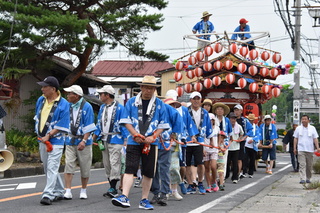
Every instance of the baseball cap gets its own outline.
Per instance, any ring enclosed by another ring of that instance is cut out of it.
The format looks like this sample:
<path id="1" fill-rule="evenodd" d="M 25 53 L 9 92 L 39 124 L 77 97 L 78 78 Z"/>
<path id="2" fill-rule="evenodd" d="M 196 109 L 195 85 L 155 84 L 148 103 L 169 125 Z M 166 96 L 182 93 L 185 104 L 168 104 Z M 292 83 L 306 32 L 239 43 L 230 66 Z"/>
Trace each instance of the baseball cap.
<path id="1" fill-rule="evenodd" d="M 230 118 L 237 118 L 237 117 L 234 112 L 230 112 L 229 117 Z"/>
<path id="2" fill-rule="evenodd" d="M 234 109 L 238 109 L 243 110 L 243 107 L 239 104 L 238 104 L 234 106 Z"/>
<path id="3" fill-rule="evenodd" d="M 210 120 L 215 120 L 216 118 L 216 117 L 213 113 L 209 113 L 209 116 Z"/>
<path id="4" fill-rule="evenodd" d="M 165 96 L 167 97 L 168 96 L 172 97 L 176 102 L 178 95 L 178 94 L 176 90 L 171 89 L 167 91 Z"/>
<path id="5" fill-rule="evenodd" d="M 110 85 L 106 85 L 101 88 L 96 90 L 97 93 L 104 93 L 104 92 L 108 93 L 112 95 L 115 95 L 115 91 L 113 87 Z"/>
<path id="6" fill-rule="evenodd" d="M 244 18 L 241 18 L 239 21 L 240 24 L 247 23 L 249 22 Z"/>
<path id="7" fill-rule="evenodd" d="M 192 99 L 196 97 L 199 97 L 201 100 L 202 96 L 199 92 L 192 92 L 190 95 L 190 99 Z"/>
<path id="8" fill-rule="evenodd" d="M 63 89 L 67 92 L 72 92 L 80 96 L 83 96 L 83 92 L 82 88 L 78 85 L 73 85 L 67 88 L 65 88 Z"/>
<path id="9" fill-rule="evenodd" d="M 264 118 L 264 120 L 269 119 L 273 120 L 271 119 L 273 118 L 269 115 L 265 115 Z"/>
<path id="10" fill-rule="evenodd" d="M 39 82 L 36 83 L 39 84 L 39 85 L 44 87 L 45 86 L 50 86 L 55 87 L 58 91 L 59 86 L 59 82 L 58 81 L 55 77 L 51 76 L 47 76 L 49 77 L 46 77 L 43 81 Z"/>
<path id="11" fill-rule="evenodd" d="M 219 134 L 220 135 L 225 136 L 223 137 L 227 137 L 225 132 L 224 131 L 220 131 Z"/>

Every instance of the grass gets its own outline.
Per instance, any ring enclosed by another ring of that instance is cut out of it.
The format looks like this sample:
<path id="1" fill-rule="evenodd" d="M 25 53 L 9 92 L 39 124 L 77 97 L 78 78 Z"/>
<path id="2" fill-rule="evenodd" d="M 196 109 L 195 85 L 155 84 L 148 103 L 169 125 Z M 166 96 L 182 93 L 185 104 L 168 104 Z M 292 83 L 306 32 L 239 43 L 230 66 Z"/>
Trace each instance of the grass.
<path id="1" fill-rule="evenodd" d="M 313 181 L 315 182 L 311 182 L 310 184 L 303 184 L 304 188 L 308 190 L 312 190 L 320 188 L 320 181 Z"/>

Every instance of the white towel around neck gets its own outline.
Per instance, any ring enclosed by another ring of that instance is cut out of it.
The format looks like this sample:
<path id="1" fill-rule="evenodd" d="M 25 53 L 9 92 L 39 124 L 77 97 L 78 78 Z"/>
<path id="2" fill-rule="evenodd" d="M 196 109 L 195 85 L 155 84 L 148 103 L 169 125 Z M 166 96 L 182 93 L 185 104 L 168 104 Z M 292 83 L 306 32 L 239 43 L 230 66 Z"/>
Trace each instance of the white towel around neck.
<path id="1" fill-rule="evenodd" d="M 307 128 L 306 126 L 308 133 L 308 137 L 311 137 L 312 136 L 312 132 L 310 128 L 310 124 L 308 124 Z M 299 135 L 302 136 L 303 135 L 303 131 L 304 127 L 302 124 L 301 127 L 299 131 Z"/>
<path id="2" fill-rule="evenodd" d="M 152 98 L 151 98 L 149 103 L 147 109 L 146 115 L 150 115 L 152 106 L 156 99 L 156 96 L 154 95 L 153 94 Z M 142 104 L 141 92 L 140 91 L 136 97 L 135 102 L 135 106 L 138 107 L 139 105 L 143 105 Z"/>

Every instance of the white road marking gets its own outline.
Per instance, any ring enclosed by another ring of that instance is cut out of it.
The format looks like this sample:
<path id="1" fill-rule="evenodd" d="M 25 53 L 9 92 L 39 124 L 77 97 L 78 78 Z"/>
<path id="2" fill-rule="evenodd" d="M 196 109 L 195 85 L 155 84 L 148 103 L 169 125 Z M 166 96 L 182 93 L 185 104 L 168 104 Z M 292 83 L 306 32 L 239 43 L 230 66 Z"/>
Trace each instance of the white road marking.
<path id="1" fill-rule="evenodd" d="M 17 186 L 19 184 L 6 184 L 4 185 L 0 185 L 0 187 L 4 187 L 13 186 Z"/>
<path id="2" fill-rule="evenodd" d="M 0 189 L 0 191 L 8 191 L 15 190 L 15 188 L 3 188 L 5 189 Z"/>
<path id="3" fill-rule="evenodd" d="M 203 212 L 215 206 L 220 203 L 224 202 L 228 200 L 239 193 L 251 187 L 252 187 L 260 182 L 264 181 L 266 179 L 271 177 L 271 175 L 267 175 L 255 182 L 251 183 L 236 190 L 232 192 L 208 203 L 193 210 L 188 213 L 198 213 Z M 291 167 L 291 165 L 287 165 L 276 172 L 273 174 L 276 174 L 290 167 Z"/>
<path id="4" fill-rule="evenodd" d="M 32 182 L 28 183 L 22 183 L 17 186 L 19 187 L 16 187 L 16 190 L 23 189 L 27 189 L 36 188 L 36 182 Z"/>

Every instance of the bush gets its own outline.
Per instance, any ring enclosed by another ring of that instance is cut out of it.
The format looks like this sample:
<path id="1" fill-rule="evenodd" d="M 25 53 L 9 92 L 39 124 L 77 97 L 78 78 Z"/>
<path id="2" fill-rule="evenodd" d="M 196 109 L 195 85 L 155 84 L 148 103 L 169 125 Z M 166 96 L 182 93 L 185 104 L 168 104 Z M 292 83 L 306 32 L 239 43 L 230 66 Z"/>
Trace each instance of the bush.
<path id="1" fill-rule="evenodd" d="M 10 146 L 11 145 L 15 147 L 17 151 L 24 152 L 28 151 L 29 152 L 33 153 L 38 152 L 38 144 L 37 139 L 35 135 L 30 135 L 15 128 L 13 128 L 11 129 L 6 131 L 6 142 L 7 146 Z"/>
<path id="2" fill-rule="evenodd" d="M 278 135 L 284 135 L 285 129 L 278 129 L 277 131 Z"/>
<path id="3" fill-rule="evenodd" d="M 94 145 L 92 145 L 92 149 L 93 153 L 92 163 L 95 164 L 97 162 L 102 162 L 102 152 L 99 148 L 98 146 Z"/>
<path id="4" fill-rule="evenodd" d="M 281 152 L 283 152 L 283 146 L 281 145 L 277 145 L 276 147 L 276 151 L 277 150 Z"/>
<path id="5" fill-rule="evenodd" d="M 313 165 L 313 169 L 315 174 L 320 174 L 320 159 L 317 159 L 315 163 Z"/>

